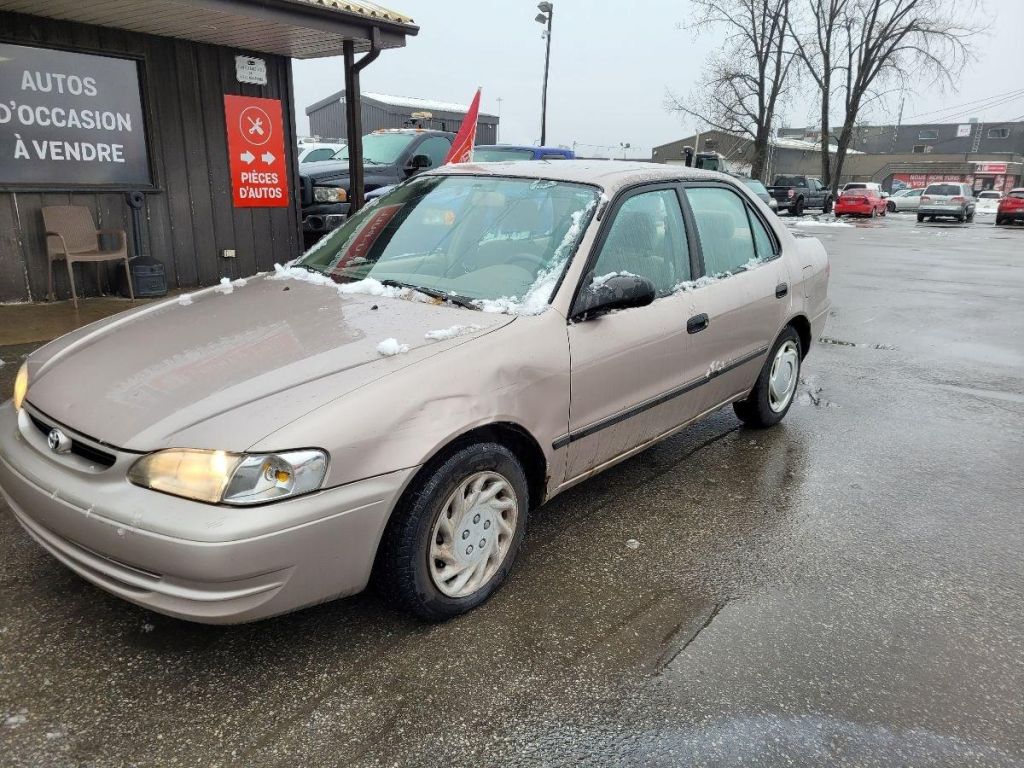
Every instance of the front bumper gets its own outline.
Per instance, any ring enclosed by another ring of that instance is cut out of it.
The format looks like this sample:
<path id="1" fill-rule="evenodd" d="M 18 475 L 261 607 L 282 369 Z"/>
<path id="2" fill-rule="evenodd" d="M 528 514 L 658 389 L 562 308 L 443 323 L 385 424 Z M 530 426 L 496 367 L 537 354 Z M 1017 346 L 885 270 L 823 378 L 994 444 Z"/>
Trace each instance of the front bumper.
<path id="1" fill-rule="evenodd" d="M 0 406 L 0 492 L 19 522 L 44 549 L 82 577 L 110 593 L 163 614 L 204 623 L 239 623 L 263 618 L 362 591 L 368 580 L 381 534 L 396 501 L 415 470 L 408 469 L 260 507 L 244 508 L 202 504 L 137 487 L 127 481 L 125 472 L 138 455 L 117 453 L 114 465 L 105 469 L 71 454 L 59 456 L 50 452 L 43 433 L 32 423 L 27 408 L 16 414 L 10 402 Z"/>

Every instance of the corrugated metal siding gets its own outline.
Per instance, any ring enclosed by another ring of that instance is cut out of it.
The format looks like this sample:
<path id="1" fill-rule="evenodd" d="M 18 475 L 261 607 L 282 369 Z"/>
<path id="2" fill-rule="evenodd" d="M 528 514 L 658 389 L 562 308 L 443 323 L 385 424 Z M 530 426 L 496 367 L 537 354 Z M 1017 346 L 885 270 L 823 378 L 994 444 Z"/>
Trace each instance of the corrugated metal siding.
<path id="1" fill-rule="evenodd" d="M 338 99 L 320 106 L 308 113 L 311 135 L 327 138 L 343 138 L 347 136 L 344 104 Z M 361 105 L 362 120 L 364 133 L 381 129 L 410 127 L 412 110 L 405 110 L 380 104 L 364 98 Z M 437 130 L 458 131 L 462 124 L 462 116 L 451 113 L 435 113 L 431 120 L 420 122 L 421 127 Z M 495 119 L 490 116 L 480 116 L 477 128 L 477 144 L 494 144 L 497 140 L 497 123 L 488 121 Z"/>
<path id="2" fill-rule="evenodd" d="M 283 100 L 290 187 L 298 195 L 294 121 L 287 108 L 292 96 L 289 59 L 267 56 L 268 86 L 241 85 L 235 80 L 234 57 L 240 51 L 86 25 L 51 21 L 34 17 L 0 12 L 0 38 L 10 42 L 139 57 L 143 60 L 144 100 L 156 191 L 147 194 L 143 237 L 147 252 L 163 262 L 171 288 L 213 284 L 223 276 L 242 277 L 294 258 L 300 250 L 298 204 L 284 208 L 235 209 L 232 205 L 224 120 L 223 94 L 235 94 L 274 98 Z M 46 295 L 47 265 L 40 209 L 44 205 L 71 204 L 89 206 L 99 228 L 130 228 L 129 210 L 122 192 L 77 192 L 56 190 L 49 192 L 0 191 L 0 301 L 40 300 Z M 87 295 L 98 293 L 94 268 L 79 266 L 75 285 Z M 63 262 L 56 262 L 57 296 L 67 296 L 69 291 Z M 235 248 L 237 258 L 223 259 L 220 251 Z M 109 276 L 116 276 L 116 264 L 103 265 Z"/>

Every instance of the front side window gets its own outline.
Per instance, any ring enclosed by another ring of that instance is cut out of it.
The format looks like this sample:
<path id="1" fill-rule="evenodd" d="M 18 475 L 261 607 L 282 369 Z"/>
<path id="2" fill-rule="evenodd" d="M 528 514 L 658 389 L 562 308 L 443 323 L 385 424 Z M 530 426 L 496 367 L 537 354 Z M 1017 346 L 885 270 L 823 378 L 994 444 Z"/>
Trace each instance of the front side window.
<path id="1" fill-rule="evenodd" d="M 643 277 L 651 281 L 658 297 L 670 294 L 678 284 L 690 279 L 689 253 L 682 214 L 675 190 L 668 189 L 637 194 L 627 199 L 618 209 L 596 263 L 593 273 L 596 281 L 617 274 L 629 274 Z"/>
<path id="2" fill-rule="evenodd" d="M 353 216 L 304 255 L 296 265 L 342 284 L 368 279 L 417 287 L 476 301 L 502 300 L 507 311 L 518 311 L 529 299 L 531 308 L 541 312 L 574 251 L 596 205 L 599 189 L 582 184 L 492 176 L 464 176 L 425 175 L 399 186 Z"/>
<path id="3" fill-rule="evenodd" d="M 746 206 L 740 197 L 728 189 L 716 187 L 687 189 L 687 194 L 697 227 L 704 259 L 705 274 L 714 277 L 721 277 L 751 268 L 760 260 Z"/>
<path id="4" fill-rule="evenodd" d="M 415 154 L 419 154 L 426 155 L 431 161 L 431 167 L 436 168 L 443 164 L 451 148 L 451 144 L 449 140 L 443 137 L 430 137 L 423 141 L 423 143 L 415 150 Z"/>

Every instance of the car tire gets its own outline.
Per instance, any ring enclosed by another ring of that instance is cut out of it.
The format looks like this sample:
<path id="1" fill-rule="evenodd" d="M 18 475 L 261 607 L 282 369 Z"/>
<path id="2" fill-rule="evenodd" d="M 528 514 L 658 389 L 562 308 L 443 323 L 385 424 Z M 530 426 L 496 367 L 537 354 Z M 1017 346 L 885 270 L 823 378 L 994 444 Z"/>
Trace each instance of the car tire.
<path id="1" fill-rule="evenodd" d="M 888 212 L 896 212 L 896 204 L 892 201 L 888 201 L 886 204 L 886 208 Z"/>
<path id="2" fill-rule="evenodd" d="M 958 223 L 965 223 L 967 219 L 966 215 L 958 215 L 957 214 L 956 219 Z"/>
<path id="3" fill-rule="evenodd" d="M 975 212 L 973 211 L 967 215 L 965 220 L 969 223 L 973 223 L 975 219 Z"/>
<path id="4" fill-rule="evenodd" d="M 754 428 L 768 428 L 780 422 L 791 407 L 799 380 L 803 352 L 799 335 L 792 326 L 787 326 L 780 335 L 771 349 L 752 389 L 747 398 L 733 404 L 735 414 L 746 426 Z M 784 397 L 780 397 L 778 386 L 784 382 L 788 385 Z M 778 369 L 777 366 L 786 366 L 786 370 Z"/>
<path id="5" fill-rule="evenodd" d="M 876 218 L 877 214 L 877 210 L 873 205 L 868 216 L 872 219 Z"/>
<path id="6" fill-rule="evenodd" d="M 802 199 L 798 199 L 794 204 L 791 210 L 793 216 L 802 216 L 804 212 L 804 203 Z"/>
<path id="7" fill-rule="evenodd" d="M 1000 226 L 1004 224 L 1003 219 L 997 216 L 995 220 L 995 226 Z"/>
<path id="8" fill-rule="evenodd" d="M 917 216 L 917 222 L 920 223 L 924 222 L 925 218 L 923 214 L 918 213 Z"/>
<path id="9" fill-rule="evenodd" d="M 530 500 L 526 476 L 518 459 L 508 448 L 495 442 L 466 444 L 428 468 L 402 496 L 383 535 L 377 558 L 375 580 L 379 593 L 402 609 L 425 621 L 442 621 L 469 611 L 487 600 L 503 583 L 515 560 L 524 537 Z M 512 508 L 503 511 L 488 503 L 461 508 L 457 497 L 460 492 L 464 502 L 476 487 L 477 479 L 482 483 L 476 491 L 478 497 L 502 486 L 492 499 Z M 444 577 L 445 568 L 463 566 L 450 581 Z M 461 589 L 471 591 L 460 593 L 459 579 L 466 571 L 473 571 Z M 484 548 L 495 549 L 493 567 L 490 551 L 483 560 L 479 554 Z M 452 557 L 450 564 L 433 556 L 443 551 Z M 459 547 L 441 545 L 446 536 Z M 474 585 L 481 560 L 480 584 Z M 452 523 L 446 525 L 441 519 L 442 514 Z"/>
<path id="10" fill-rule="evenodd" d="M 831 198 L 826 198 L 823 208 L 823 214 L 827 214 L 833 211 L 833 202 Z"/>

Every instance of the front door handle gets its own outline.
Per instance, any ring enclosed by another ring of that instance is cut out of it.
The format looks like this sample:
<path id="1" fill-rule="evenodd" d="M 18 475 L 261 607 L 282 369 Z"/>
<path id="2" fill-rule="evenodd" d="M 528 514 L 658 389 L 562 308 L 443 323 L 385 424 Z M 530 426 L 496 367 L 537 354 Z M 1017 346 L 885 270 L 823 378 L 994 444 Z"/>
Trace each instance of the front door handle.
<path id="1" fill-rule="evenodd" d="M 788 293 L 789 287 L 787 283 L 781 283 L 776 286 L 775 293 L 776 298 L 781 298 L 785 297 Z"/>
<path id="2" fill-rule="evenodd" d="M 709 325 L 709 316 L 705 313 L 701 313 L 688 319 L 687 324 L 687 332 L 690 334 L 694 334 L 706 329 Z"/>

